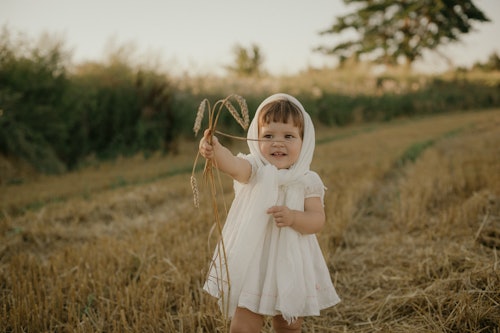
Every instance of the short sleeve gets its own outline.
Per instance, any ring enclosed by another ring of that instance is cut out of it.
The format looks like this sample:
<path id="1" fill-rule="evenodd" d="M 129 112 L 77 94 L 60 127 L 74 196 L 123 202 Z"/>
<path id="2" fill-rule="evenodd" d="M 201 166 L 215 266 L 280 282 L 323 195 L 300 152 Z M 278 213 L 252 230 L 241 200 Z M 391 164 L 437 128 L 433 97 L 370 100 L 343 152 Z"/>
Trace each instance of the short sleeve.
<path id="1" fill-rule="evenodd" d="M 251 167 L 251 175 L 248 181 L 248 183 L 252 183 L 255 179 L 255 177 L 257 172 L 258 166 L 257 162 L 255 158 L 252 154 L 248 154 L 238 153 L 236 157 L 244 159 L 246 160 L 250 163 Z M 244 184 L 239 182 L 235 180 L 234 181 L 233 185 L 235 193 L 238 193 L 242 186 L 246 185 Z"/>
<path id="2" fill-rule="evenodd" d="M 249 184 L 254 179 L 258 168 L 258 165 L 255 156 L 251 155 L 253 154 L 247 154 L 239 153 L 238 152 L 237 157 L 240 158 L 247 160 L 250 163 L 251 167 L 251 175 L 249 179 Z"/>
<path id="3" fill-rule="evenodd" d="M 326 188 L 323 183 L 321 179 L 317 173 L 313 171 L 309 171 L 305 176 L 304 180 L 305 190 L 305 198 L 318 197 L 319 197 L 322 203 L 323 205 L 324 203 L 324 196 Z"/>

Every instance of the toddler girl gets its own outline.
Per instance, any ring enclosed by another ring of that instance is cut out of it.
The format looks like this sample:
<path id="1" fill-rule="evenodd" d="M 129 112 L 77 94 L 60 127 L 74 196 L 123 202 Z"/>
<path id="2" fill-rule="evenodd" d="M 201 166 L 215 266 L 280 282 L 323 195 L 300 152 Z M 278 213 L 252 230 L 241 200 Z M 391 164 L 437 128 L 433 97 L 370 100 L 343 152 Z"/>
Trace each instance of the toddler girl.
<path id="1" fill-rule="evenodd" d="M 320 310 L 337 304 L 340 300 L 331 281 L 330 276 L 315 234 L 321 230 L 325 222 L 324 201 L 324 186 L 319 176 L 309 169 L 313 156 L 315 144 L 315 133 L 311 119 L 299 101 L 292 96 L 280 93 L 270 96 L 261 103 L 250 125 L 247 136 L 250 153 L 234 155 L 213 136 L 211 145 L 207 142 L 210 132 L 206 131 L 199 145 L 200 154 L 208 159 L 212 159 L 216 168 L 234 178 L 235 197 L 228 214 L 222 233 L 227 256 L 225 261 L 220 259 L 216 249 L 204 289 L 213 296 L 218 297 L 221 308 L 231 320 L 230 332 L 260 332 L 266 315 L 273 316 L 273 326 L 276 331 L 301 331 L 302 317 L 319 315 Z M 225 276 L 226 264 L 230 276 Z"/>

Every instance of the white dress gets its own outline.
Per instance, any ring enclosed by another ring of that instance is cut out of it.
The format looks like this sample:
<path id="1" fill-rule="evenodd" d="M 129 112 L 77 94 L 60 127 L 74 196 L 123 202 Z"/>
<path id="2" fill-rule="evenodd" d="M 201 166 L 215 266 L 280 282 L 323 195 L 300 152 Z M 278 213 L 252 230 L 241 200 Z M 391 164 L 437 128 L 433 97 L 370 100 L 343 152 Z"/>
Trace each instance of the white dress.
<path id="1" fill-rule="evenodd" d="M 233 246 L 232 240 L 239 238 L 250 244 L 254 242 L 259 242 L 259 246 L 252 250 L 251 258 L 246 262 L 236 261 L 231 265 L 243 265 L 240 267 L 231 267 L 236 270 L 242 269 L 245 273 L 238 282 L 242 286 L 238 290 L 238 295 L 232 295 L 234 305 L 229 307 L 228 317 L 232 317 L 235 306 L 246 308 L 255 313 L 274 316 L 281 313 L 282 306 L 278 290 L 280 259 L 278 255 L 281 229 L 277 227 L 270 216 L 265 228 L 264 239 L 254 239 L 252 234 L 235 236 L 241 229 L 237 220 L 229 220 L 224 227 L 225 242 L 228 258 L 232 255 L 231 251 Z M 297 290 L 297 295 L 305 295 L 305 301 L 301 311 L 296 315 L 300 317 L 319 315 L 321 310 L 337 304 L 340 300 L 332 283 L 329 272 L 315 234 L 300 235 L 293 246 L 298 246 L 300 255 L 295 259 L 300 261 L 297 266 L 302 268 L 298 274 L 303 274 L 302 290 Z M 315 172 L 309 171 L 302 177 L 305 198 L 320 197 L 323 203 L 324 186 L 319 176 Z M 212 266 L 204 289 L 214 296 L 221 298 L 221 281 L 220 274 L 214 272 L 217 267 Z M 252 165 L 252 174 L 249 184 L 255 181 L 255 176 L 258 166 L 249 154 L 246 158 Z M 279 187 L 277 205 L 283 205 L 285 200 L 284 186 Z M 238 198 L 238 193 L 244 185 L 235 182 L 236 197 L 235 202 Z M 223 302 L 219 302 L 221 306 L 221 310 L 225 313 Z M 269 207 L 275 204 L 270 202 Z"/>

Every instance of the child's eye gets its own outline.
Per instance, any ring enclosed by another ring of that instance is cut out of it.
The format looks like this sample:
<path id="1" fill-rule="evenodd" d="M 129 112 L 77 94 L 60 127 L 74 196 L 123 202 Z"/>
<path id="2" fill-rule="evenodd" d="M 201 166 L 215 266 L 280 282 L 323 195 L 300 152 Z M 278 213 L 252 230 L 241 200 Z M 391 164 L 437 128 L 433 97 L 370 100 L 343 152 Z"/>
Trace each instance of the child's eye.
<path id="1" fill-rule="evenodd" d="M 292 135 L 286 135 L 285 138 L 288 139 L 292 139 L 295 137 Z"/>
<path id="2" fill-rule="evenodd" d="M 264 137 L 262 138 L 268 139 L 272 139 L 272 135 L 270 134 L 266 134 L 262 136 Z"/>

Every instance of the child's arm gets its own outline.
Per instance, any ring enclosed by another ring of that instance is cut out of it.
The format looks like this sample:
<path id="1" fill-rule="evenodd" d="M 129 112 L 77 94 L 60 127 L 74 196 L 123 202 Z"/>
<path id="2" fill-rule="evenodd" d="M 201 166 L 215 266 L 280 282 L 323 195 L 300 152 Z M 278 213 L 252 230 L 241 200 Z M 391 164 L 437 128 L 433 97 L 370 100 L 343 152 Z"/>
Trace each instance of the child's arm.
<path id="1" fill-rule="evenodd" d="M 221 144 L 215 136 L 212 137 L 212 144 L 208 144 L 208 138 L 210 134 L 209 130 L 205 130 L 204 137 L 200 140 L 199 149 L 200 154 L 207 159 L 211 159 L 219 170 L 229 175 L 238 182 L 247 183 L 251 175 L 251 165 L 247 160 L 235 156 L 225 147 Z"/>
<path id="2" fill-rule="evenodd" d="M 273 215 L 275 222 L 278 227 L 290 227 L 302 234 L 313 234 L 319 232 L 323 227 L 326 219 L 323 205 L 319 197 L 305 198 L 304 211 L 292 210 L 285 206 L 274 206 L 268 209 L 266 213 Z"/>

